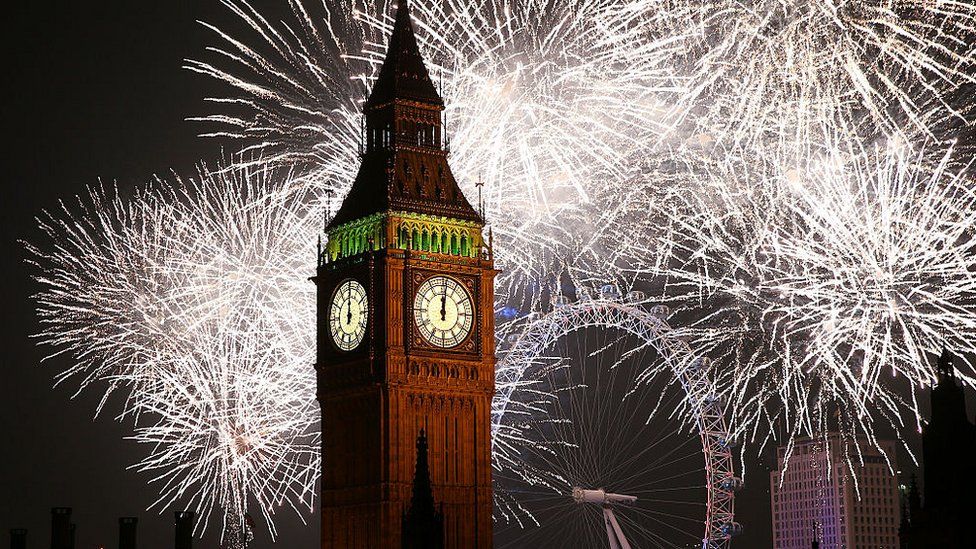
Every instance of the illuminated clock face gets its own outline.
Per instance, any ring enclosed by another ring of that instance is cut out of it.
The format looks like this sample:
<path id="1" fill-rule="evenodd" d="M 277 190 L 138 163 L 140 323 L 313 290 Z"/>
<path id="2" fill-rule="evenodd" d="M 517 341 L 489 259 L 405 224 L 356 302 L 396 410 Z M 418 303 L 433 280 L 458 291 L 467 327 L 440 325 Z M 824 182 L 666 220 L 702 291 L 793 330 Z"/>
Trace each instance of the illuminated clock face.
<path id="1" fill-rule="evenodd" d="M 470 333 L 473 323 L 474 312 L 471 298 L 465 288 L 454 279 L 442 276 L 434 276 L 423 283 L 417 291 L 414 303 L 414 313 L 416 324 L 422 336 L 428 343 L 441 348 L 452 348 L 462 343 Z"/>
<path id="2" fill-rule="evenodd" d="M 365 289 L 359 282 L 350 279 L 341 283 L 335 291 L 331 304 L 329 320 L 331 334 L 338 348 L 344 351 L 350 351 L 358 347 L 365 335 L 368 316 L 368 303 Z"/>

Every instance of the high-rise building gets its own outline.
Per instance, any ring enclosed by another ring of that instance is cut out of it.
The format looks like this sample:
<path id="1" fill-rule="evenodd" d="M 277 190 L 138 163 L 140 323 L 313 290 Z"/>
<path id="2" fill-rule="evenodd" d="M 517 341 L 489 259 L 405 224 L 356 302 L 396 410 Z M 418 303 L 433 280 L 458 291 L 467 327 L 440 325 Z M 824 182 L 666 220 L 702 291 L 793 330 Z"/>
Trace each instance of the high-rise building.
<path id="1" fill-rule="evenodd" d="M 845 457 L 852 449 L 844 447 L 847 443 L 838 434 L 830 434 L 823 438 L 807 438 L 794 441 L 791 455 L 787 456 L 788 446 L 777 448 L 777 469 L 770 474 L 773 533 L 773 546 L 777 549 L 808 549 L 818 542 L 820 549 L 897 549 L 899 545 L 899 495 L 896 476 L 895 443 L 888 441 L 879 442 L 887 457 L 870 445 L 861 443 L 860 448 L 863 464 L 854 462 L 853 476 Z"/>
<path id="2" fill-rule="evenodd" d="M 492 545 L 492 507 L 490 417 L 495 365 L 493 293 L 494 271 L 490 232 L 486 243 L 482 216 L 463 195 L 451 171 L 443 125 L 444 103 L 433 83 L 419 50 L 407 0 L 399 0 L 386 57 L 364 107 L 361 165 L 350 192 L 326 229 L 328 239 L 317 264 L 317 395 L 322 411 L 322 548 L 400 548 L 403 520 L 411 501 L 419 433 L 425 432 L 431 490 L 442 514 L 445 548 L 486 549 Z"/>
<path id="3" fill-rule="evenodd" d="M 938 382 L 931 392 L 931 419 L 923 428 L 922 443 L 923 489 L 920 493 L 913 477 L 904 511 L 902 529 L 903 549 L 916 549 L 932 547 L 961 548 L 976 546 L 970 521 L 976 514 L 976 476 L 973 472 L 973 466 L 976 461 L 976 427 L 967 417 L 964 389 L 956 381 L 953 356 L 945 349 L 937 362 Z"/>

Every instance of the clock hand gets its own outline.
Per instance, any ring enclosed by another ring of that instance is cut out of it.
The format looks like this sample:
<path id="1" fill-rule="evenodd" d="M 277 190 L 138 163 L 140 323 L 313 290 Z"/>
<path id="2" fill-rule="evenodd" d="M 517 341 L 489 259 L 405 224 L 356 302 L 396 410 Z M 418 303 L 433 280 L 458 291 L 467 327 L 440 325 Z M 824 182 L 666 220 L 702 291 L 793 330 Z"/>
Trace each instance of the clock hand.
<path id="1" fill-rule="evenodd" d="M 446 319 L 446 294 L 442 294 L 441 299 L 441 308 L 440 312 L 441 316 L 441 321 L 445 321 Z"/>
<path id="2" fill-rule="evenodd" d="M 351 322 L 352 318 L 351 305 L 351 300 L 350 300 L 348 305 L 347 314 L 347 325 L 352 323 Z"/>

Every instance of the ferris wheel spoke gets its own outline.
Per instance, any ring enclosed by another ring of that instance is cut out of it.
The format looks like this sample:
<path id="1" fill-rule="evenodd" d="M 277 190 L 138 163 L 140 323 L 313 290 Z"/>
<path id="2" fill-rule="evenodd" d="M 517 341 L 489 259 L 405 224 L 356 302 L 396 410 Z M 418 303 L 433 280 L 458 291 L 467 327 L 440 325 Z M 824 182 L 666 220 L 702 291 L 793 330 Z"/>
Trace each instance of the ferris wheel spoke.
<path id="1" fill-rule="evenodd" d="M 665 437 L 661 437 L 656 440 L 645 442 L 646 446 L 635 452 L 634 452 L 632 456 L 625 460 L 622 460 L 616 467 L 620 469 L 631 467 L 635 463 L 643 458 L 647 454 L 656 450 L 660 445 L 665 443 L 670 440 L 670 436 Z M 639 445 L 641 443 L 635 435 L 632 443 L 625 449 L 630 449 L 631 446 Z M 677 434 L 676 430 L 671 434 Z M 612 473 L 616 473 L 616 471 L 612 471 Z"/>
<path id="2" fill-rule="evenodd" d="M 705 485 L 695 484 L 697 485 L 688 485 L 676 486 L 665 488 L 642 490 L 634 490 L 633 493 L 639 497 L 643 501 L 651 501 L 653 500 L 652 496 L 664 493 L 668 493 L 672 494 L 686 492 L 694 492 L 699 493 L 705 489 Z M 700 501 L 695 501 L 690 503 L 704 506 L 705 504 Z"/>
<path id="3" fill-rule="evenodd" d="M 650 515 L 644 516 L 642 513 L 642 518 L 652 522 L 661 528 L 652 529 L 646 522 L 639 522 L 633 518 L 627 513 L 619 513 L 617 516 L 618 520 L 626 525 L 628 529 L 636 531 L 666 547 L 680 547 L 685 545 L 679 541 L 677 543 L 672 537 L 665 537 L 663 532 L 677 532 L 681 534 L 680 538 L 685 542 L 692 541 L 698 541 L 698 534 L 689 530 L 676 526 L 672 521 L 665 521 Z"/>

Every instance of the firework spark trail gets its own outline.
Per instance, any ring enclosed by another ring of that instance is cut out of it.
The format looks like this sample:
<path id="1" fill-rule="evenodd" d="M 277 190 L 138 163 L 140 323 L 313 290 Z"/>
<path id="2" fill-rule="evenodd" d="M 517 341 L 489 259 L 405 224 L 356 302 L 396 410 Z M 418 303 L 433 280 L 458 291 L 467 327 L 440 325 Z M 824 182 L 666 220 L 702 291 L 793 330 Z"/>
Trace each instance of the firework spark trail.
<path id="1" fill-rule="evenodd" d="M 540 297 L 531 284 L 551 274 L 553 267 L 578 256 L 579 277 L 607 276 L 584 236 L 599 213 L 604 194 L 615 190 L 605 182 L 622 179 L 628 158 L 663 130 L 665 115 L 655 93 L 675 88 L 665 60 L 675 38 L 636 43 L 625 64 L 618 56 L 628 42 L 620 32 L 632 32 L 634 14 L 621 12 L 619 0 L 582 0 L 574 2 L 452 2 L 412 4 L 421 43 L 435 80 L 441 83 L 452 146 L 452 165 L 468 198 L 480 196 L 476 184 L 482 182 L 486 209 L 497 241 L 498 259 L 504 268 L 497 293 L 530 305 Z M 211 61 L 189 61 L 188 68 L 230 85 L 232 98 L 221 98 L 216 106 L 244 107 L 245 116 L 219 113 L 197 119 L 216 129 L 208 135 L 234 136 L 265 151 L 265 158 L 275 162 L 302 163 L 321 173 L 316 180 L 342 197 L 356 174 L 360 112 L 359 104 L 384 58 L 386 37 L 392 25 L 389 6 L 369 3 L 292 2 L 288 21 L 268 22 L 243 3 L 226 1 L 256 40 L 245 43 L 214 27 L 220 45 Z"/>
<path id="2" fill-rule="evenodd" d="M 645 219 L 670 227 L 654 247 L 628 249 L 630 265 L 650 277 L 664 277 L 668 283 L 661 297 L 685 309 L 686 329 L 696 348 L 721 355 L 720 363 L 737 365 L 722 372 L 737 430 L 764 438 L 777 424 L 792 436 L 821 432 L 833 423 L 852 436 L 873 439 L 876 422 L 902 426 L 907 411 L 919 428 L 921 415 L 913 391 L 936 381 L 930 358 L 945 345 L 962 353 L 976 352 L 976 251 L 971 232 L 976 220 L 976 197 L 965 167 L 954 164 L 951 148 L 933 164 L 927 151 L 876 146 L 851 150 L 841 141 L 827 157 L 742 158 L 725 149 L 691 168 L 683 183 L 675 177 Z M 908 381 L 910 396 L 904 400 L 892 375 Z M 959 373 L 971 386 L 976 380 L 970 363 L 968 372 Z"/>
<path id="3" fill-rule="evenodd" d="M 314 288 L 306 279 L 314 264 L 312 244 L 321 222 L 320 204 L 307 184 L 288 173 L 259 166 L 201 171 L 199 180 L 161 179 L 129 199 L 96 188 L 80 203 L 81 215 L 70 210 L 46 215 L 40 223 L 49 240 L 46 245 L 28 245 L 41 289 L 35 297 L 43 328 L 38 337 L 58 354 L 69 354 L 76 362 L 58 378 L 77 380 L 80 390 L 105 380 L 111 391 L 127 392 L 122 416 L 134 420 L 135 440 L 153 445 L 150 455 L 136 468 L 156 474 L 164 506 L 180 501 L 197 507 L 206 523 L 217 512 L 225 523 L 245 510 L 249 499 L 256 501 L 274 535 L 271 513 L 283 505 L 310 510 L 320 460 L 314 396 L 313 347 L 310 326 L 314 324 Z"/>
<path id="4" fill-rule="evenodd" d="M 976 60 L 973 55 L 976 32 L 976 11 L 970 2 L 912 0 L 896 1 L 775 0 L 690 2 L 683 0 L 667 0 L 655 3 L 662 14 L 652 25 L 652 32 L 666 34 L 679 25 L 692 25 L 698 32 L 689 32 L 683 57 L 674 64 L 685 85 L 673 98 L 681 107 L 676 111 L 688 114 L 687 124 L 675 125 L 690 134 L 728 146 L 741 145 L 769 147 L 783 144 L 789 149 L 798 143 L 813 144 L 824 138 L 819 132 L 824 121 L 853 129 L 859 139 L 881 136 L 918 135 L 931 140 L 948 119 L 965 117 L 950 100 L 962 86 L 976 82 Z M 645 0 L 632 0 L 635 6 L 646 6 Z"/>
<path id="5" fill-rule="evenodd" d="M 156 505 L 167 507 L 177 502 L 199 510 L 204 520 L 200 527 L 204 530 L 215 511 L 223 524 L 222 532 L 238 526 L 237 521 L 247 513 L 251 503 L 263 513 L 273 538 L 276 534 L 272 515 L 283 506 L 308 512 L 313 509 L 315 481 L 320 467 L 319 440 L 314 404 L 310 404 L 307 368 L 289 367 L 296 359 L 270 335 L 275 329 L 252 322 L 245 326 L 210 327 L 194 334 L 195 350 L 170 369 L 159 374 L 157 390 L 136 397 L 135 411 L 151 419 L 149 424 L 137 424 L 132 440 L 151 445 L 152 453 L 134 468 L 151 474 L 161 493 Z"/>

